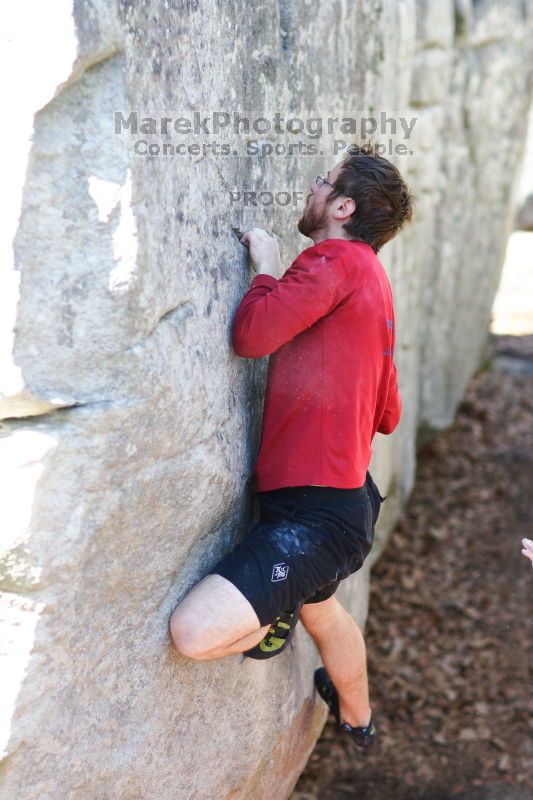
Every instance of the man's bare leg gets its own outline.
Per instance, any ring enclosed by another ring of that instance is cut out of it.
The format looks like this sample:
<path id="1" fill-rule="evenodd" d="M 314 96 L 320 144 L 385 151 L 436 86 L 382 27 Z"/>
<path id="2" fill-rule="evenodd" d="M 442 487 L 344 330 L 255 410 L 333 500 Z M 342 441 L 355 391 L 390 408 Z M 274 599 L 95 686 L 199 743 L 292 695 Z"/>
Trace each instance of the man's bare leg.
<path id="1" fill-rule="evenodd" d="M 333 597 L 323 603 L 304 605 L 302 611 L 302 622 L 314 640 L 320 652 L 324 666 L 336 689 L 339 696 L 340 715 L 341 721 L 347 723 L 353 727 L 366 726 L 370 723 L 371 711 L 369 700 L 365 642 L 359 626 L 347 611 Z"/>
<path id="2" fill-rule="evenodd" d="M 241 652 L 254 646 L 263 638 L 270 625 L 261 626 L 260 621 L 251 604 L 233 584 L 225 578 L 215 573 L 210 573 L 194 586 L 178 604 L 172 613 L 169 622 L 170 633 L 174 645 L 181 654 L 194 659 L 209 660 Z"/>
<path id="3" fill-rule="evenodd" d="M 269 624 L 237 640 L 228 646 L 207 651 L 197 656 L 195 656 L 196 660 L 212 660 L 238 654 L 253 647 L 263 639 L 270 627 Z"/>

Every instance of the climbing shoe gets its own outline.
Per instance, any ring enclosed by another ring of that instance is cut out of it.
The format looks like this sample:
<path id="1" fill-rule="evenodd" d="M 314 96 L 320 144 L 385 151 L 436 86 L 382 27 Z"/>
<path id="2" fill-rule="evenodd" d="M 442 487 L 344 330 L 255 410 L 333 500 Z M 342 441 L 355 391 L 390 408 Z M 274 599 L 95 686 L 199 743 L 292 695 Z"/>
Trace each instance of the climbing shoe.
<path id="1" fill-rule="evenodd" d="M 357 746 L 364 748 L 369 747 L 375 743 L 377 734 L 372 718 L 371 718 L 367 727 L 352 727 L 347 723 L 341 722 L 340 718 L 339 701 L 337 692 L 324 667 L 316 669 L 314 676 L 314 682 L 319 694 L 326 703 L 334 715 L 338 729 L 349 734 L 355 742 Z"/>
<path id="2" fill-rule="evenodd" d="M 243 656 L 259 660 L 268 659 L 281 653 L 286 647 L 297 623 L 303 601 L 295 606 L 292 610 L 283 613 L 275 619 L 264 637 L 255 647 L 243 652 Z"/>

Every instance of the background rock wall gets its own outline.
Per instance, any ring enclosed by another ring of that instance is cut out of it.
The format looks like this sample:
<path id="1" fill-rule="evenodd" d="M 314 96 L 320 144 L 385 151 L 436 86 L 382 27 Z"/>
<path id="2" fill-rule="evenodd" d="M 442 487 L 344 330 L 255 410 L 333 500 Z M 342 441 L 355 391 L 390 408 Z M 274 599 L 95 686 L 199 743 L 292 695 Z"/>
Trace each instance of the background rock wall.
<path id="1" fill-rule="evenodd" d="M 289 654 L 264 664 L 232 658 L 202 664 L 179 657 L 169 644 L 168 617 L 179 599 L 245 534 L 254 516 L 250 477 L 258 446 L 266 362 L 238 359 L 231 350 L 230 320 L 252 277 L 229 225 L 260 226 L 277 233 L 287 264 L 310 242 L 295 231 L 300 207 L 247 207 L 229 202 L 229 190 L 304 191 L 315 174 L 334 165 L 330 137 L 323 138 L 325 157 L 144 157 L 134 153 L 131 133 L 114 134 L 114 111 L 161 118 L 235 110 L 253 117 L 404 114 L 418 118 L 413 154 L 395 159 L 418 198 L 415 223 L 380 253 L 395 293 L 397 328 L 396 355 L 405 412 L 392 437 L 376 436 L 371 471 L 388 501 L 383 507 L 374 549 L 363 570 L 343 583 L 338 596 L 364 625 L 369 572 L 413 484 L 417 442 L 450 423 L 470 375 L 480 363 L 512 213 L 514 180 L 522 151 L 531 86 L 532 4 L 516 1 L 420 0 L 320 3 L 313 1 L 220 4 L 213 2 L 71 2 L 10 7 L 1 60 L 12 80 L 2 101 L 18 124 L 3 131 L 7 181 L 2 237 L 2 367 L 0 448 L 3 498 L 1 578 L 7 701 L 2 728 L 4 798 L 178 799 L 287 797 L 325 720 L 324 706 L 313 707 L 312 675 L 318 655 L 301 625 Z M 266 143 L 295 139 L 267 134 Z"/>

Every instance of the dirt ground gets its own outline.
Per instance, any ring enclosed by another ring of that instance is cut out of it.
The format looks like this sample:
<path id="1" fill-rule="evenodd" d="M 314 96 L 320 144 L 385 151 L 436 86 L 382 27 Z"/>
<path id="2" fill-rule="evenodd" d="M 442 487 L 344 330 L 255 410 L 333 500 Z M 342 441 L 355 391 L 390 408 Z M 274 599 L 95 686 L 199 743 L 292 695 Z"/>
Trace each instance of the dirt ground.
<path id="1" fill-rule="evenodd" d="M 373 570 L 369 614 L 365 631 L 371 705 L 380 740 L 374 749 L 362 751 L 336 729 L 331 714 L 313 753 L 292 794 L 291 800 L 487 800 L 533 800 L 533 729 L 532 674 L 533 566 L 521 553 L 521 537 L 533 538 L 533 336 L 491 336 L 492 366 L 474 375 L 451 428 L 441 433 L 420 451 L 415 484 L 403 517 L 394 531 L 384 554 Z"/>

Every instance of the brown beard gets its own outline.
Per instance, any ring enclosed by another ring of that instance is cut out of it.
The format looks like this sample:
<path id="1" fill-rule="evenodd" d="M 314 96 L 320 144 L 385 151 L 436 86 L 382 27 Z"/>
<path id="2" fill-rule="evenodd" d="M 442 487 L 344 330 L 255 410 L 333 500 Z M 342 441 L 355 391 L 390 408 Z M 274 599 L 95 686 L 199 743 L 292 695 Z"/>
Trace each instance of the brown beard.
<path id="1" fill-rule="evenodd" d="M 299 232 L 306 237 L 311 238 L 313 233 L 316 233 L 327 227 L 327 204 L 325 203 L 321 211 L 312 206 L 307 205 L 302 215 L 297 224 Z"/>

